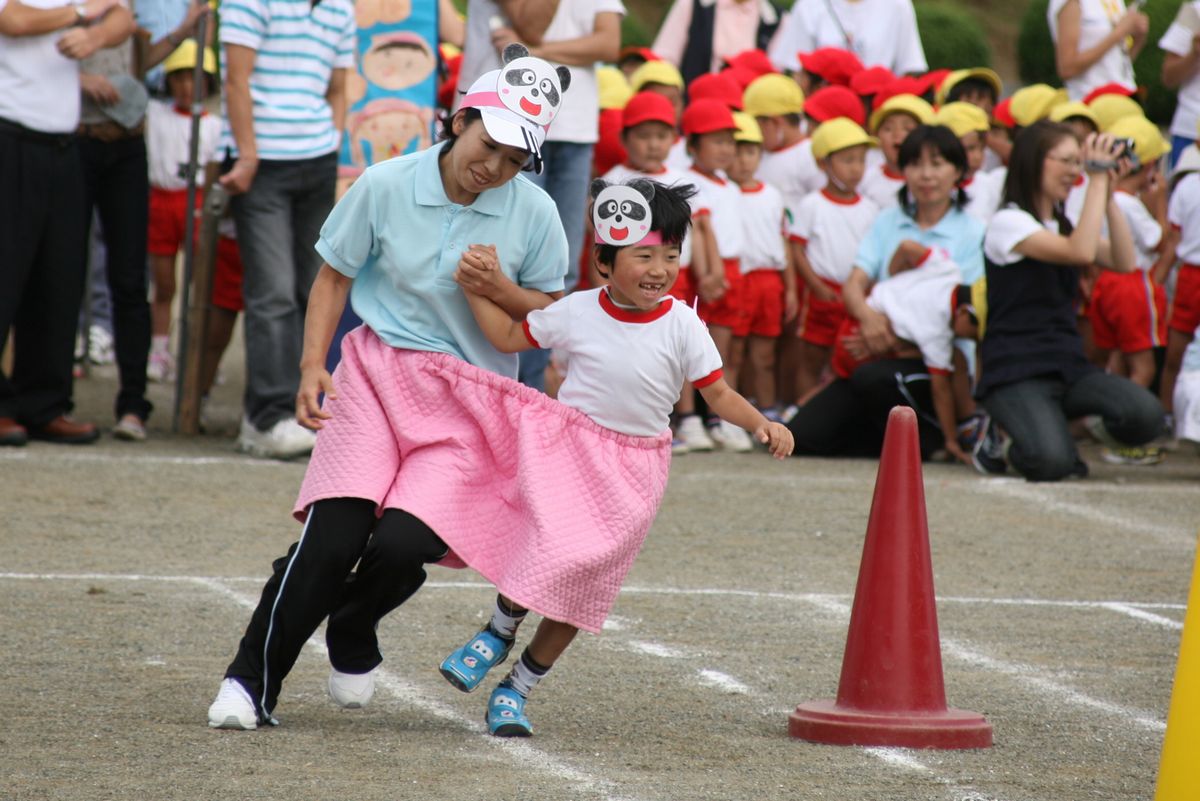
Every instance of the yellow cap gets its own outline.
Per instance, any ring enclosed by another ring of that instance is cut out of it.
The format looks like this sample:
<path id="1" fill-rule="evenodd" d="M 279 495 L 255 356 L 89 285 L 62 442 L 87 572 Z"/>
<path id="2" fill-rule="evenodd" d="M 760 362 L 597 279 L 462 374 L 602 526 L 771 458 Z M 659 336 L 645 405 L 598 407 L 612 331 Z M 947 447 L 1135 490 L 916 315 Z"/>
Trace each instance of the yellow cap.
<path id="1" fill-rule="evenodd" d="M 661 84 L 678 88 L 683 91 L 684 82 L 681 74 L 677 68 L 668 62 L 662 60 L 646 62 L 636 69 L 629 79 L 630 87 L 634 93 L 640 92 L 646 84 Z"/>
<path id="2" fill-rule="evenodd" d="M 817 127 L 811 136 L 813 157 L 819 160 L 841 150 L 860 145 L 874 146 L 878 141 L 869 135 L 858 124 L 846 117 L 839 117 L 824 122 Z"/>
<path id="3" fill-rule="evenodd" d="M 971 291 L 972 305 L 975 309 L 975 313 L 978 324 L 977 340 L 982 341 L 985 332 L 988 314 L 987 291 L 987 281 L 986 276 L 978 279 L 971 285 Z"/>
<path id="4" fill-rule="evenodd" d="M 990 84 L 994 90 L 996 99 L 999 100 L 1002 92 L 1002 82 L 1000 76 L 994 71 L 987 68 L 980 67 L 976 68 L 953 70 L 941 83 L 935 95 L 935 102 L 940 105 L 946 102 L 946 98 L 952 88 L 964 80 L 972 78 L 982 80 Z"/>
<path id="5" fill-rule="evenodd" d="M 951 102 L 940 107 L 935 114 L 934 123 L 948 127 L 954 132 L 955 136 L 960 138 L 971 132 L 987 133 L 990 129 L 990 123 L 987 113 L 979 107 L 965 102 Z"/>
<path id="6" fill-rule="evenodd" d="M 1132 99 L 1123 95 L 1110 93 L 1101 95 L 1095 98 L 1089 105 L 1095 117 L 1102 132 L 1108 132 L 1111 126 L 1123 117 L 1134 116 L 1145 116 L 1142 108 Z"/>
<path id="7" fill-rule="evenodd" d="M 168 73 L 180 70 L 189 70 L 195 68 L 197 53 L 197 45 L 194 39 L 187 39 L 163 61 L 163 71 Z M 206 73 L 215 75 L 217 67 L 216 56 L 211 48 L 204 48 L 203 68 Z"/>
<path id="8" fill-rule="evenodd" d="M 1019 90 L 1012 95 L 1010 106 L 1010 112 L 1018 126 L 1026 127 L 1031 125 L 1035 122 L 1048 116 L 1052 108 L 1069 100 L 1064 89 L 1056 89 L 1046 84 L 1033 84 Z"/>
<path id="9" fill-rule="evenodd" d="M 449 59 L 462 54 L 462 49 L 448 42 L 441 42 L 438 46 L 438 50 L 444 59 Z"/>
<path id="10" fill-rule="evenodd" d="M 622 109 L 633 95 L 633 91 L 623 72 L 613 66 L 600 66 L 596 71 L 598 91 L 599 107 L 604 110 Z"/>
<path id="11" fill-rule="evenodd" d="M 1063 122 L 1075 116 L 1091 121 L 1099 130 L 1100 124 L 1093 110 L 1086 104 L 1080 101 L 1072 101 L 1057 105 L 1050 111 L 1048 118 L 1055 122 Z"/>
<path id="12" fill-rule="evenodd" d="M 899 94 L 889 98 L 871 113 L 869 120 L 869 130 L 873 133 L 877 132 L 880 126 L 887 117 L 897 113 L 905 113 L 914 117 L 922 124 L 930 124 L 934 118 L 934 111 L 931 105 L 919 97 L 909 94 Z"/>
<path id="13" fill-rule="evenodd" d="M 1171 148 L 1156 125 L 1143 116 L 1126 116 L 1114 122 L 1107 132 L 1115 137 L 1132 139 L 1134 143 L 1134 152 L 1142 164 L 1146 164 L 1168 153 Z"/>
<path id="14" fill-rule="evenodd" d="M 737 126 L 734 136 L 735 142 L 763 144 L 763 137 L 761 129 L 754 117 L 744 112 L 735 112 L 733 114 L 734 120 Z"/>
<path id="15" fill-rule="evenodd" d="M 804 106 L 804 95 L 798 84 L 790 77 L 777 73 L 770 73 L 757 78 L 746 87 L 743 96 L 744 111 L 754 117 L 770 117 L 802 113 Z"/>

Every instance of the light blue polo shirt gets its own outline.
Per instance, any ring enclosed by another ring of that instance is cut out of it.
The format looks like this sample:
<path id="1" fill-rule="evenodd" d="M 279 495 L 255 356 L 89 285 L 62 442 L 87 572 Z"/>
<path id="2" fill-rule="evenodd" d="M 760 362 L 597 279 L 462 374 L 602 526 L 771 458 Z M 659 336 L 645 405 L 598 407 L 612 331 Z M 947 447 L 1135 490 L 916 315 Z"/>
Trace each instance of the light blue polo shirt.
<path id="1" fill-rule="evenodd" d="M 520 286 L 549 293 L 563 290 L 568 257 L 567 241 L 554 203 L 545 192 L 520 175 L 501 186 L 481 193 L 471 205 L 464 206 L 448 200 L 441 179 L 437 157 L 444 144 L 370 166 L 331 211 L 315 248 L 332 268 L 353 279 L 350 296 L 353 310 L 391 347 L 451 354 L 481 368 L 510 377 L 517 375 L 517 356 L 496 351 L 478 328 L 462 290 L 452 279 L 461 255 L 472 244 L 495 245 L 504 274 Z"/>
<path id="2" fill-rule="evenodd" d="M 901 241 L 911 239 L 928 247 L 939 246 L 947 251 L 960 268 L 965 283 L 972 284 L 984 275 L 983 242 L 986 226 L 980 221 L 963 211 L 952 207 L 934 227 L 927 229 L 920 228 L 915 220 L 897 206 L 881 211 L 859 246 L 854 265 L 866 272 L 874 282 L 887 281 L 889 262 Z"/>

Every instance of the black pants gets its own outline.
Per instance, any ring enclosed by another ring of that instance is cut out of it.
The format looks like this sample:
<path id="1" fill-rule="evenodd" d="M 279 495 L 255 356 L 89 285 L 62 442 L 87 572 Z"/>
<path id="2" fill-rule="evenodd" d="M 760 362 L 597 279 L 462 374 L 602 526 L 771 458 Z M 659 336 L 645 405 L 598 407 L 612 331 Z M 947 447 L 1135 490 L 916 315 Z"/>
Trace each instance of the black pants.
<path id="1" fill-rule="evenodd" d="M 313 503 L 300 540 L 273 564 L 273 571 L 225 676 L 240 679 L 255 700 L 260 719 L 266 719 L 275 707 L 284 677 L 290 672 L 302 648 L 326 616 L 332 615 L 327 634 L 333 666 L 344 672 L 366 672 L 382 662 L 375 634 L 376 622 L 417 592 L 426 576 L 423 565 L 443 557 L 448 546 L 421 521 L 401 510 L 387 510 L 377 519 L 372 501 L 338 497 Z"/>
<path id="2" fill-rule="evenodd" d="M 117 419 L 130 412 L 145 420 L 153 407 L 146 398 L 147 365 L 151 336 L 150 306 L 148 301 L 147 240 L 149 189 L 145 140 L 142 135 L 111 142 L 83 138 L 80 146 L 85 178 L 85 200 L 89 227 L 93 205 L 98 212 L 106 251 L 106 275 L 111 297 L 116 362 L 121 386 L 114 404 Z"/>
<path id="3" fill-rule="evenodd" d="M 0 417 L 14 418 L 27 426 L 40 427 L 72 409 L 74 343 L 83 288 L 86 256 L 86 217 L 79 151 L 73 136 L 51 136 L 26 130 L 0 119 L 0 351 L 11 327 L 15 334 L 13 375 L 0 374 Z"/>
<path id="4" fill-rule="evenodd" d="M 836 379 L 808 401 L 787 424 L 795 439 L 793 455 L 824 456 L 877 457 L 881 454 L 888 417 L 892 408 L 899 405 L 912 407 L 916 411 L 922 458 L 927 459 L 944 444 L 944 438 L 934 413 L 929 377 L 926 366 L 918 359 L 895 359 L 868 363 L 858 368 L 849 379 Z"/>

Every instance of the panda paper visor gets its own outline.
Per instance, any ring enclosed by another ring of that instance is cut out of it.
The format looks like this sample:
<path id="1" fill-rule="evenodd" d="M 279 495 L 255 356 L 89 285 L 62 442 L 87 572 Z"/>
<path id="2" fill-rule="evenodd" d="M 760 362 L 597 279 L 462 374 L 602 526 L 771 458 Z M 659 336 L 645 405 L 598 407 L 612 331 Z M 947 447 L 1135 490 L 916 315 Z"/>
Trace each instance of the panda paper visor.
<path id="1" fill-rule="evenodd" d="M 634 186 L 618 184 L 605 187 L 593 200 L 592 217 L 596 243 L 624 247 L 639 245 L 645 246 L 662 244 L 661 232 L 651 230 L 653 220 L 648 198 Z"/>

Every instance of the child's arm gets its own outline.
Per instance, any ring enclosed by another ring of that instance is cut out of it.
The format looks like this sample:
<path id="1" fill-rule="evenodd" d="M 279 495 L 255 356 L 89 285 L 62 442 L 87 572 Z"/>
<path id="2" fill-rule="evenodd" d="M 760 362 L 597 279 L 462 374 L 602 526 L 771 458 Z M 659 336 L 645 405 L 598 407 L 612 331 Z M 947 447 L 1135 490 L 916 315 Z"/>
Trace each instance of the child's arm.
<path id="1" fill-rule="evenodd" d="M 934 407 L 944 438 L 944 449 L 962 463 L 970 464 L 970 459 L 957 442 L 957 421 L 955 411 L 955 401 L 951 374 L 930 370 L 931 390 Z"/>
<path id="2" fill-rule="evenodd" d="M 720 294 L 714 294 L 715 289 L 712 277 L 715 269 L 712 262 L 715 251 L 715 238 L 712 234 L 711 222 L 707 213 L 694 217 L 691 234 L 691 269 L 698 293 L 705 301 L 716 300 Z M 711 249 L 710 242 L 714 245 Z"/>
<path id="3" fill-rule="evenodd" d="M 533 346 L 526 335 L 522 324 L 514 321 L 504 309 L 484 295 L 475 292 L 468 288 L 471 274 L 480 270 L 488 270 L 484 266 L 479 253 L 473 250 L 464 251 L 454 278 L 463 288 L 464 294 L 480 329 L 491 344 L 499 351 L 505 353 L 514 353 L 531 349 Z"/>
<path id="4" fill-rule="evenodd" d="M 723 419 L 750 431 L 757 440 L 767 445 L 772 455 L 781 460 L 792 453 L 794 445 L 794 439 L 789 429 L 784 424 L 769 421 L 742 396 L 732 388 L 721 378 L 699 390 L 710 409 Z"/>
<path id="5" fill-rule="evenodd" d="M 564 295 L 562 291 L 549 293 L 523 287 L 514 282 L 501 270 L 495 245 L 472 244 L 463 255 L 472 254 L 472 259 L 460 260 L 455 279 L 468 293 L 481 294 L 500 307 L 512 319 L 523 320 L 530 311 L 543 308 Z"/>
<path id="6" fill-rule="evenodd" d="M 809 291 L 820 301 L 831 302 L 838 299 L 838 294 L 823 282 L 815 273 L 807 256 L 806 243 L 793 237 L 790 242 L 790 250 L 796 270 L 806 285 Z"/>
<path id="7" fill-rule="evenodd" d="M 1164 237 L 1159 257 L 1151 268 L 1150 272 L 1153 282 L 1159 285 L 1164 285 L 1174 264 L 1177 260 L 1176 249 L 1181 239 L 1181 231 L 1169 223 L 1164 226 Z"/>
<path id="8" fill-rule="evenodd" d="M 785 290 L 785 308 L 784 321 L 789 322 L 796 317 L 799 312 L 799 296 L 797 286 L 797 263 L 789 240 L 785 235 L 784 239 L 786 264 L 782 274 Z"/>

